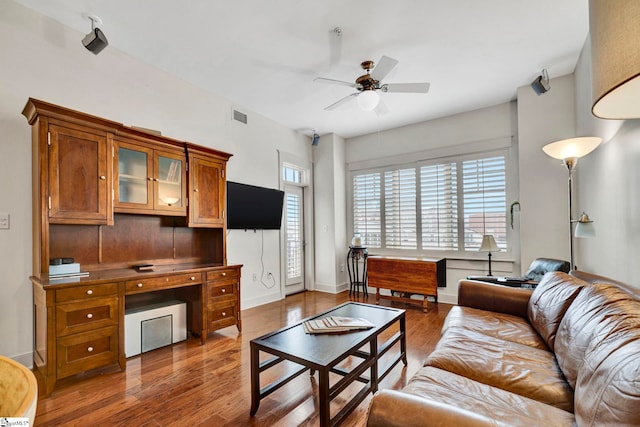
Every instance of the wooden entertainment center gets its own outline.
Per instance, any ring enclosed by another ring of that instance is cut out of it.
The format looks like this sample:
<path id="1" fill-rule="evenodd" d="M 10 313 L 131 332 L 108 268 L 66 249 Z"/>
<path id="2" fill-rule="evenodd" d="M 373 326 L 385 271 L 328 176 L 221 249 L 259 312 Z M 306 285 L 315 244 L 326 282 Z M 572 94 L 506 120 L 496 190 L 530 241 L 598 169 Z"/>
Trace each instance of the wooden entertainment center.
<path id="1" fill-rule="evenodd" d="M 59 380 L 85 371 L 110 365 L 126 368 L 124 341 L 124 316 L 126 308 L 179 299 L 187 304 L 187 328 L 204 343 L 211 331 L 234 325 L 241 331 L 240 304 L 240 265 L 226 265 L 226 164 L 231 154 L 166 137 L 30 98 L 22 112 L 32 127 L 33 215 L 33 273 L 31 277 L 34 308 L 34 366 L 42 381 L 44 394 L 50 394 Z M 50 279 L 50 263 L 68 262 L 72 259 L 88 275 Z"/>

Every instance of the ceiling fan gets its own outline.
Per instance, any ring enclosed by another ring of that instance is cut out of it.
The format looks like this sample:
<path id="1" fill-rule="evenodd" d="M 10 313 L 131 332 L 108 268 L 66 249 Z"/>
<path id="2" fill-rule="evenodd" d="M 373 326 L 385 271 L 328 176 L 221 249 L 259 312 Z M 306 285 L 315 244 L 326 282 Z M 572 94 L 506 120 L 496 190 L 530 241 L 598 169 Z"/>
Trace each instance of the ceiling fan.
<path id="1" fill-rule="evenodd" d="M 343 104 L 357 97 L 358 103 L 363 110 L 370 111 L 383 106 L 379 96 L 378 91 L 386 92 L 405 93 L 427 93 L 431 84 L 427 82 L 419 83 L 399 83 L 381 84 L 381 80 L 389 74 L 397 65 L 398 61 L 384 55 L 376 66 L 372 60 L 362 61 L 361 66 L 367 73 L 357 78 L 355 83 L 340 80 L 318 77 L 313 80 L 317 82 L 342 85 L 354 88 L 357 91 L 324 108 L 324 110 L 333 110 Z"/>

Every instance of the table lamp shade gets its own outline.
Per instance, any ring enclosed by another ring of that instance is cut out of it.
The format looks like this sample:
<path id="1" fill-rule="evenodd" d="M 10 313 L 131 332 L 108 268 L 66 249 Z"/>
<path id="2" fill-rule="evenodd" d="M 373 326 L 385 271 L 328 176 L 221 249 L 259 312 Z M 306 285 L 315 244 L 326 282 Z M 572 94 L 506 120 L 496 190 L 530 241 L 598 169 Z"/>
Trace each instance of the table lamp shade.
<path id="1" fill-rule="evenodd" d="M 598 117 L 608 119 L 621 119 L 640 118 L 640 54 L 640 0 L 590 0 L 589 4 L 590 16 L 590 31 L 592 56 L 593 114 Z"/>
<path id="2" fill-rule="evenodd" d="M 479 250 L 481 252 L 496 252 L 500 250 L 496 243 L 494 238 L 493 235 L 483 235 L 483 239 Z"/>

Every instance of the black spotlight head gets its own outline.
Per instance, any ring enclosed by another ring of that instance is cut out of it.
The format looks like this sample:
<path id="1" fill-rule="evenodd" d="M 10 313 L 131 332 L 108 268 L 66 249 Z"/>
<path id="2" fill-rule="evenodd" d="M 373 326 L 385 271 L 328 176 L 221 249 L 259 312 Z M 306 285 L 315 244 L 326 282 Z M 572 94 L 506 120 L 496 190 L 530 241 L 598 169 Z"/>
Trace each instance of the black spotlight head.
<path id="1" fill-rule="evenodd" d="M 549 82 L 547 78 L 546 79 L 543 75 L 539 75 L 531 84 L 531 86 L 534 91 L 537 95 L 540 95 L 546 93 L 550 88 Z"/>
<path id="2" fill-rule="evenodd" d="M 313 136 L 312 137 L 312 146 L 317 146 L 319 141 L 320 136 L 316 133 L 314 132 Z"/>
<path id="3" fill-rule="evenodd" d="M 108 40 L 104 34 L 99 28 L 95 28 L 88 34 L 83 38 L 82 43 L 89 51 L 96 55 L 102 51 L 108 44 Z"/>

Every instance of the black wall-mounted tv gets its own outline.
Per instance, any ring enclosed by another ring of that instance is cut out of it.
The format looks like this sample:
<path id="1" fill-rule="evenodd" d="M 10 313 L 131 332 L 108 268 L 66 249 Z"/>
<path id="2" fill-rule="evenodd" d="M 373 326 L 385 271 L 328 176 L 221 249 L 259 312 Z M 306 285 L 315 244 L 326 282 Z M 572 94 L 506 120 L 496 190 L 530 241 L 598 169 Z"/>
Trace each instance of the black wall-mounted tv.
<path id="1" fill-rule="evenodd" d="M 284 195 L 283 191 L 228 181 L 227 184 L 227 229 L 259 229 L 276 230 L 281 228 L 282 215 Z"/>

